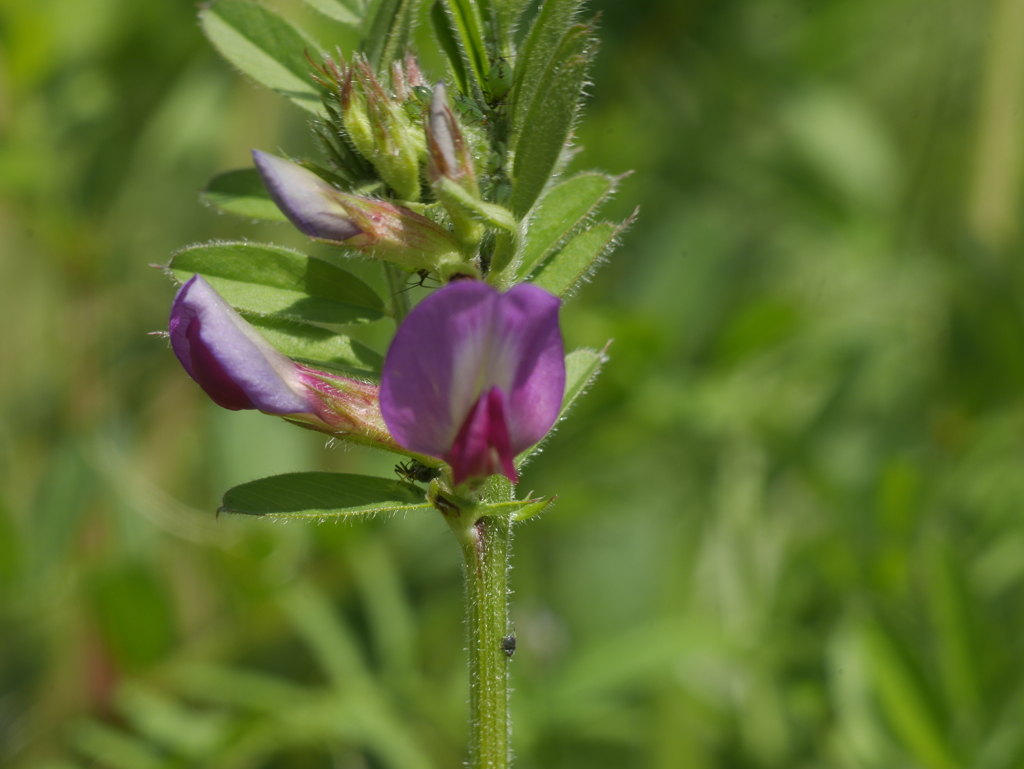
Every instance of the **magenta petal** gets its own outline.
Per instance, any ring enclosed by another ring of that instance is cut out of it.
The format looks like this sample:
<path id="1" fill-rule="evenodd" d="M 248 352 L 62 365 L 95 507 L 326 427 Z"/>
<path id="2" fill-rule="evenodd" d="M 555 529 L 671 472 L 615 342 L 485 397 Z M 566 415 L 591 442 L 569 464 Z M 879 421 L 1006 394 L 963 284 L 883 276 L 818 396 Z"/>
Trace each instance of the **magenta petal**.
<path id="1" fill-rule="evenodd" d="M 232 410 L 255 408 L 273 414 L 313 413 L 314 407 L 300 395 L 303 391 L 297 366 L 267 343 L 200 275 L 195 275 L 181 287 L 173 302 L 169 324 L 170 339 L 173 350 L 187 372 L 217 404 Z"/>
<path id="2" fill-rule="evenodd" d="M 252 153 L 257 170 L 271 198 L 294 226 L 309 237 L 340 242 L 359 235 L 362 231 L 351 219 L 344 208 L 334 197 L 335 189 L 314 173 L 293 162 L 264 153 L 254 149 Z"/>
<path id="3" fill-rule="evenodd" d="M 481 396 L 465 421 L 446 459 L 452 467 L 455 485 L 473 477 L 486 477 L 500 472 L 515 484 L 518 480 L 507 427 L 505 409 L 505 396 L 498 387 L 493 387 Z"/>
<path id="4" fill-rule="evenodd" d="M 510 478 L 515 474 L 510 458 L 542 439 L 557 418 L 565 388 L 564 350 L 558 323 L 559 300 L 536 286 L 523 284 L 503 295 L 487 284 L 461 280 L 435 292 L 412 311 L 395 336 L 384 365 L 381 389 L 381 411 L 394 438 L 407 449 L 459 463 L 472 476 L 485 467 L 485 475 L 503 470 Z M 477 414 L 482 407 L 494 411 L 492 388 L 499 389 L 508 450 L 501 449 L 497 464 L 491 456 L 476 456 L 497 447 L 496 417 Z M 482 430 L 486 440 L 473 437 Z M 461 436 L 457 457 L 454 447 Z"/>

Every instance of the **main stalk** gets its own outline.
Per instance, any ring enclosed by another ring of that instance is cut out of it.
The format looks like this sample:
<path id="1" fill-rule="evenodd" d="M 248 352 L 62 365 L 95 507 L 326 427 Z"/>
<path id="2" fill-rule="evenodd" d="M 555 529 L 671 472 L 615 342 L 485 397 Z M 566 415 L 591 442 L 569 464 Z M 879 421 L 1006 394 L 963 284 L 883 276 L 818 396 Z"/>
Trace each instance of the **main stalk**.
<path id="1" fill-rule="evenodd" d="M 510 763 L 509 752 L 510 723 L 508 713 L 509 698 L 508 675 L 509 658 L 503 642 L 508 632 L 507 581 L 511 531 L 509 516 L 486 516 L 466 530 L 460 538 L 465 563 L 470 679 L 470 718 L 469 769 L 507 769 Z"/>

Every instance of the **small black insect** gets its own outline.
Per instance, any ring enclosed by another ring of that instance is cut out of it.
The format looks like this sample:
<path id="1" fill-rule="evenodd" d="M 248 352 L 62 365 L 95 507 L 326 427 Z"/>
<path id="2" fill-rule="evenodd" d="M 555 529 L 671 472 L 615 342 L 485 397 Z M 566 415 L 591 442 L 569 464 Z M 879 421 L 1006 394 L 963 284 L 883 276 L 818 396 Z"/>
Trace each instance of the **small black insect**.
<path id="1" fill-rule="evenodd" d="M 423 269 L 415 272 L 415 276 L 411 276 L 405 287 L 396 292 L 394 296 L 416 288 L 427 287 L 428 280 L 437 280 L 431 274 L 429 270 Z"/>
<path id="2" fill-rule="evenodd" d="M 422 269 L 415 272 L 419 279 L 417 283 L 413 283 L 408 287 L 411 288 L 424 287 L 427 280 L 432 278 L 430 271 L 425 269 Z"/>
<path id="3" fill-rule="evenodd" d="M 502 639 L 502 648 L 504 652 L 508 657 L 512 657 L 516 650 L 517 640 L 515 634 L 513 633 L 506 636 Z"/>
<path id="4" fill-rule="evenodd" d="M 395 472 L 401 480 L 406 481 L 423 483 L 427 483 L 436 478 L 440 475 L 440 471 L 435 468 L 429 467 L 415 460 L 411 460 L 406 462 L 395 465 Z"/>

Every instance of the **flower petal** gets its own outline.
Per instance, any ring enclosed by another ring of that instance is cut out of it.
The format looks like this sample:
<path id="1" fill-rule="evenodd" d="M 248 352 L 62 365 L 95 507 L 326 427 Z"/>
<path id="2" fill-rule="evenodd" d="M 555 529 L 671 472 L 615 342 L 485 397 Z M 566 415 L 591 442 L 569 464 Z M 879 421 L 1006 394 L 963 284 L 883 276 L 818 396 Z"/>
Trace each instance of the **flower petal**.
<path id="1" fill-rule="evenodd" d="M 471 477 L 486 477 L 500 472 L 515 484 L 518 480 L 514 459 L 515 455 L 511 448 L 507 426 L 505 396 L 498 387 L 492 387 L 481 396 L 465 421 L 446 459 L 453 468 L 453 482 L 457 485 Z"/>
<path id="2" fill-rule="evenodd" d="M 337 190 L 314 173 L 295 163 L 257 150 L 252 151 L 254 162 L 266 189 L 277 206 L 298 229 L 309 237 L 340 242 L 361 234 L 362 230 L 351 219 L 346 210 L 336 199 Z"/>
<path id="3" fill-rule="evenodd" d="M 494 325 L 487 381 L 501 388 L 508 396 L 508 430 L 513 453 L 518 454 L 539 441 L 548 433 L 558 416 L 563 399 L 566 379 L 564 349 L 558 317 L 561 300 L 533 284 L 521 284 L 500 296 Z"/>
<path id="4" fill-rule="evenodd" d="M 297 365 L 268 344 L 200 275 L 195 275 L 181 287 L 173 302 L 169 324 L 170 339 L 173 350 L 187 372 L 219 406 L 233 410 L 254 408 L 273 414 L 313 413 L 314 406 L 299 394 L 304 391 L 300 383 Z"/>
<path id="5" fill-rule="evenodd" d="M 562 340 L 558 324 L 559 299 L 534 286 L 521 284 L 504 295 L 485 283 L 467 280 L 450 284 L 421 302 L 403 322 L 386 357 L 381 384 L 381 411 L 394 438 L 407 449 L 447 460 L 464 427 L 482 407 L 481 398 L 490 402 L 492 387 L 501 390 L 504 427 L 512 456 L 540 440 L 552 426 L 558 414 L 564 392 L 565 374 Z M 467 467 L 476 462 L 467 455 L 458 460 Z M 492 473 L 499 469 L 489 458 L 479 460 L 489 464 Z M 468 443 L 480 450 L 477 441 Z M 497 434 L 483 430 L 497 440 Z"/>

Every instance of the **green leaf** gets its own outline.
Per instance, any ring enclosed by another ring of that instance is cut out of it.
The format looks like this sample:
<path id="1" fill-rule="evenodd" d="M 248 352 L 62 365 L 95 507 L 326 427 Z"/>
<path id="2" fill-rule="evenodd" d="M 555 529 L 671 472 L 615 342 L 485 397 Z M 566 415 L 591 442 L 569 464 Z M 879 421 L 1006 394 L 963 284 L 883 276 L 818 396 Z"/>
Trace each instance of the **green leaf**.
<path id="1" fill-rule="evenodd" d="M 416 7 L 412 0 L 381 0 L 363 42 L 363 51 L 375 71 L 382 72 L 391 61 L 401 56 L 408 46 L 411 33 L 413 17 Z"/>
<path id="2" fill-rule="evenodd" d="M 347 337 L 319 327 L 296 323 L 278 318 L 247 315 L 246 319 L 276 348 L 290 358 L 317 368 L 335 370 L 343 373 L 371 377 L 379 377 L 383 362 L 382 356 L 364 345 Z"/>
<path id="3" fill-rule="evenodd" d="M 544 511 L 557 499 L 553 496 L 548 498 L 540 499 L 521 506 L 510 514 L 511 520 L 515 522 L 524 521 L 537 515 Z"/>
<path id="4" fill-rule="evenodd" d="M 529 229 L 529 236 L 523 252 L 518 272 L 521 279 L 527 277 L 533 269 L 561 245 L 577 227 L 595 213 L 600 204 L 614 192 L 621 177 L 613 177 L 597 172 L 586 172 L 565 180 L 548 191 L 541 200 Z"/>
<path id="5" fill-rule="evenodd" d="M 513 30 L 517 26 L 517 22 L 525 9 L 530 5 L 530 0 L 494 0 L 494 5 L 498 20 L 498 25 L 499 29 L 503 34 L 510 35 L 509 30 Z"/>
<path id="6" fill-rule="evenodd" d="M 319 47 L 313 40 L 269 9 L 248 0 L 217 0 L 200 10 L 200 22 L 204 32 L 216 48 L 228 61 L 257 82 L 268 87 L 289 98 L 307 111 L 318 114 L 322 111 L 321 90 L 309 76 L 312 68 L 306 57 L 306 51 L 315 56 L 319 54 Z"/>
<path id="7" fill-rule="evenodd" d="M 633 216 L 619 224 L 604 222 L 597 224 L 574 237 L 539 269 L 532 282 L 556 295 L 563 296 L 579 284 L 595 267 L 601 256 L 615 246 L 618 237 L 632 222 Z"/>
<path id="8" fill-rule="evenodd" d="M 499 205 L 486 202 L 472 195 L 464 188 L 455 181 L 443 177 L 436 183 L 439 194 L 446 203 L 455 204 L 471 217 L 492 227 L 518 236 L 519 230 L 518 222 L 507 209 Z"/>
<path id="9" fill-rule="evenodd" d="M 437 0 L 444 6 L 451 24 L 451 28 L 458 40 L 478 84 L 484 86 L 489 69 L 487 50 L 482 34 L 482 20 L 475 0 Z"/>
<path id="10" fill-rule="evenodd" d="M 280 475 L 253 481 L 234 487 L 225 493 L 219 512 L 261 516 L 276 520 L 321 520 L 356 515 L 434 510 L 423 491 L 411 484 L 378 477 L 324 472 L 305 472 Z M 553 498 L 534 498 L 481 505 L 475 511 L 480 517 L 495 514 L 531 517 L 552 502 Z"/>
<path id="11" fill-rule="evenodd" d="M 431 7 L 430 16 L 436 37 L 450 64 L 459 90 L 464 94 L 470 93 L 470 86 L 466 71 L 467 62 L 465 53 L 458 41 L 452 20 L 441 0 L 435 0 Z"/>
<path id="12" fill-rule="evenodd" d="M 423 491 L 410 484 L 378 477 L 324 472 L 303 472 L 280 475 L 253 481 L 234 487 L 225 493 L 219 512 L 234 513 L 260 516 L 315 519 L 390 512 L 433 509 L 426 499 Z"/>
<path id="13" fill-rule="evenodd" d="M 513 170 L 513 191 L 509 207 L 518 218 L 525 217 L 546 186 L 567 143 L 578 111 L 595 46 L 591 26 L 579 25 L 570 29 L 564 37 L 555 56 L 540 82 L 536 96 L 526 113 L 517 135 L 512 136 L 516 152 Z"/>
<path id="14" fill-rule="evenodd" d="M 271 316 L 300 322 L 339 325 L 368 322 L 380 319 L 384 314 L 382 300 L 372 289 L 355 276 L 329 263 L 291 250 L 269 245 L 223 242 L 189 247 L 174 255 L 168 267 L 176 279 L 183 282 L 198 272 L 234 307 L 240 311 L 263 316 Z"/>
<path id="15" fill-rule="evenodd" d="M 358 28 L 363 22 L 365 7 L 359 0 L 304 0 L 307 4 L 324 15 L 339 22 Z"/>
<path id="16" fill-rule="evenodd" d="M 201 201 L 206 205 L 234 214 L 252 219 L 283 221 L 287 220 L 267 193 L 256 169 L 240 169 L 219 174 L 211 179 L 207 186 L 200 194 Z"/>
<path id="17" fill-rule="evenodd" d="M 546 0 L 538 12 L 516 60 L 516 82 L 513 93 L 512 122 L 514 136 L 519 134 L 545 74 L 582 4 L 582 0 Z"/>
<path id="18" fill-rule="evenodd" d="M 561 409 L 559 415 L 559 422 L 563 419 L 570 409 L 598 375 L 602 366 L 608 359 L 605 353 L 607 349 L 607 344 L 605 350 L 599 351 L 586 348 L 580 348 L 568 354 L 565 361 L 566 369 L 566 385 Z"/>

